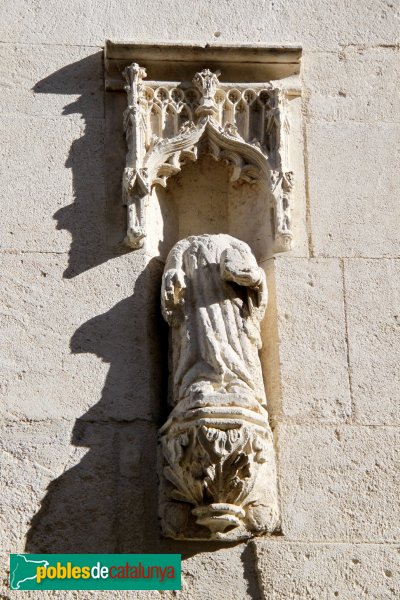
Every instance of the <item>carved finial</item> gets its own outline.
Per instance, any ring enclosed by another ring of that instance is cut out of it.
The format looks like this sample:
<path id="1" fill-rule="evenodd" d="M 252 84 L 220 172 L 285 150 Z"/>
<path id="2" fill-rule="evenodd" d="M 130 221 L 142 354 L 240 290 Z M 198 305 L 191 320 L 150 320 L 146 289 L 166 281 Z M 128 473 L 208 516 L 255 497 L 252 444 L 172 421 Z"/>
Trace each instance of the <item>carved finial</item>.
<path id="1" fill-rule="evenodd" d="M 126 67 L 123 72 L 123 75 L 127 83 L 124 87 L 128 95 L 128 104 L 132 105 L 137 103 L 140 89 L 142 81 L 147 75 L 146 70 L 142 67 L 140 67 L 137 63 L 133 63 Z"/>
<path id="2" fill-rule="evenodd" d="M 208 69 L 204 69 L 200 72 L 197 72 L 194 77 L 193 80 L 194 85 L 201 91 L 204 98 L 209 98 L 213 99 L 217 88 L 219 84 L 218 76 L 222 73 L 218 70 L 215 74 Z"/>
<path id="3" fill-rule="evenodd" d="M 145 68 L 141 67 L 138 63 L 133 63 L 126 67 L 123 72 L 123 75 L 129 85 L 132 85 L 132 83 L 136 83 L 140 80 L 146 78 L 147 74 Z"/>
<path id="4" fill-rule="evenodd" d="M 197 72 L 192 80 L 194 84 L 201 93 L 202 97 L 200 105 L 196 111 L 196 115 L 199 117 L 206 116 L 216 116 L 218 113 L 218 109 L 214 99 L 215 94 L 220 83 L 218 77 L 221 73 L 219 70 L 214 73 L 208 69 L 204 69 L 200 72 Z"/>

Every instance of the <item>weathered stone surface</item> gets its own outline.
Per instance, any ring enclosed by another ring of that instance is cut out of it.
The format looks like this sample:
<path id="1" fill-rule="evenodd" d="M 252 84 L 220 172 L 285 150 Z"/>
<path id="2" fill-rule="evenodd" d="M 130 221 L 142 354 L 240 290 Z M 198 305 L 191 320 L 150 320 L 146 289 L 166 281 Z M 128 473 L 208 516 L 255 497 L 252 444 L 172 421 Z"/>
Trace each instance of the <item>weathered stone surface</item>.
<path id="1" fill-rule="evenodd" d="M 357 421 L 366 424 L 381 424 L 394 425 L 400 423 L 399 400 L 400 378 L 399 374 L 400 352 L 398 341 L 400 330 L 400 260 L 378 260 L 350 259 L 345 261 L 345 280 L 349 349 L 354 417 Z"/>
<path id="2" fill-rule="evenodd" d="M 4 455 L 0 486 L 2 490 L 2 550 L 8 552 L 48 553 L 133 552 L 150 551 L 148 546 L 155 547 L 158 539 L 156 504 L 154 499 L 156 448 L 156 427 L 145 423 L 111 424 L 78 421 L 74 422 L 7 423 L 2 431 L 1 448 Z"/>
<path id="3" fill-rule="evenodd" d="M 303 420 L 342 421 L 351 414 L 351 406 L 347 368 L 342 276 L 339 261 L 330 259 L 307 259 L 279 257 L 274 260 L 275 292 L 275 299 L 278 321 L 281 401 L 271 398 L 271 415 L 274 420 L 281 416 Z M 263 362 L 268 361 L 268 356 L 264 355 Z M 263 336 L 267 337 L 269 332 L 265 331 Z"/>
<path id="4" fill-rule="evenodd" d="M 63 272 L 68 266 L 67 254 L 2 254 L 2 310 L 0 332 L 1 345 L 7 355 L 2 367 L 1 413 L 11 419 L 82 418 L 88 420 L 106 420 L 157 419 L 163 399 L 162 390 L 163 372 L 158 366 L 163 348 L 163 326 L 159 308 L 159 293 L 162 267 L 156 262 L 146 263 L 141 254 L 121 256 L 71 279 L 63 279 Z"/>
<path id="5" fill-rule="evenodd" d="M 133 600 L 161 600 L 179 598 L 178 593 L 172 592 L 146 591 L 142 592 L 126 591 L 91 591 L 85 590 L 84 592 L 76 590 L 74 591 L 24 591 L 24 599 L 29 600 L 82 600 L 82 594 L 85 594 L 85 600 Z M 16 600 L 21 597 L 21 592 L 17 591 L 10 591 L 4 600 Z"/>
<path id="6" fill-rule="evenodd" d="M 183 600 L 201 600 L 208 598 L 215 600 L 224 600 L 228 597 L 232 600 L 252 600 L 258 596 L 257 582 L 254 566 L 254 556 L 245 545 L 240 545 L 235 547 L 204 553 L 200 553 L 183 560 L 182 564 L 183 582 L 181 593 L 177 593 L 177 597 Z"/>
<path id="7" fill-rule="evenodd" d="M 83 524 L 77 515 L 82 508 L 81 516 L 87 511 L 84 521 L 88 524 L 93 517 L 97 521 L 99 530 L 97 536 L 106 547 L 110 548 L 115 535 L 112 531 L 112 491 L 110 483 L 111 471 L 105 467 L 109 461 L 110 451 L 105 445 L 103 457 L 91 475 L 88 470 L 81 470 L 80 461 L 85 462 L 86 448 L 76 448 L 70 445 L 71 423 L 64 422 L 53 425 L 49 423 L 33 424 L 24 423 L 5 425 L 2 431 L 1 444 L 3 454 L 3 463 L 1 475 L 2 503 L 2 550 L 8 552 L 24 552 L 25 536 L 28 533 L 29 552 L 52 552 L 51 547 L 45 541 L 45 534 L 54 543 L 57 536 L 61 547 L 65 543 L 64 534 L 75 532 L 75 543 L 71 540 L 71 547 L 79 548 L 79 543 L 84 543 L 86 534 L 75 529 L 78 520 Z M 54 503 L 50 501 L 50 505 L 43 506 L 43 514 L 40 520 L 47 520 L 47 532 L 41 528 L 39 540 L 37 533 L 31 531 L 31 521 L 39 511 L 41 501 L 46 495 L 46 488 L 50 484 L 48 494 L 68 504 L 68 510 L 66 505 Z M 76 478 L 64 474 L 70 469 L 78 474 Z M 96 482 L 96 478 L 104 469 L 104 480 Z M 90 498 L 84 498 L 81 494 L 85 486 Z M 97 504 L 97 496 L 100 492 L 103 500 L 102 504 Z M 84 484 L 85 477 L 90 476 L 92 484 Z M 30 530 L 34 539 L 30 540 Z M 69 483 L 64 487 L 62 481 Z"/>
<path id="8" fill-rule="evenodd" d="M 398 122 L 400 110 L 400 97 L 396 83 L 400 75 L 399 47 L 395 46 L 369 48 L 362 45 L 352 45 L 333 52 L 305 52 L 302 59 L 303 96 L 306 102 L 307 118 L 312 121 L 321 120 L 338 122 L 342 121 L 373 122 Z"/>
<path id="9" fill-rule="evenodd" d="M 9 44 L 0 43 L 0 84 L 2 91 L 0 99 L 0 112 L 5 115 L 52 117 L 77 115 L 76 118 L 92 119 L 105 117 L 103 104 L 104 94 L 102 54 L 101 49 L 68 46 Z"/>
<path id="10" fill-rule="evenodd" d="M 399 559 L 399 550 L 396 546 L 372 544 L 313 544 L 290 542 L 257 540 L 253 542 L 256 550 L 258 576 L 263 600 L 333 600 L 337 598 L 341 600 L 393 600 L 400 596 Z"/>
<path id="11" fill-rule="evenodd" d="M 153 0 L 144 7 L 140 2 L 121 2 L 114 0 L 99 5 L 92 0 L 81 1 L 69 0 L 61 5 L 54 3 L 44 5 L 26 0 L 18 0 L 5 6 L 0 33 L 1 40 L 34 43 L 102 45 L 105 39 L 132 39 L 144 41 L 165 40 L 193 40 L 199 43 L 213 42 L 260 43 L 302 44 L 306 47 L 336 49 L 339 44 L 393 44 L 398 38 L 398 7 L 396 3 L 388 3 L 377 0 L 369 0 L 362 11 L 357 0 L 352 0 L 344 9 L 341 0 L 335 0 L 327 7 L 325 0 L 304 0 L 296 5 L 283 0 L 268 4 L 252 0 L 246 3 L 236 3 L 234 9 L 228 4 L 221 5 L 201 0 L 195 4 L 188 2 L 179 6 L 179 11 L 172 10 L 168 0 Z"/>
<path id="12" fill-rule="evenodd" d="M 344 426 L 332 427 L 280 425 L 277 430 L 278 440 L 278 478 L 280 485 L 282 516 L 282 530 L 288 540 L 320 541 L 324 540 L 339 541 L 397 542 L 399 536 L 399 504 L 398 493 L 399 463 L 399 430 L 391 427 L 370 427 Z"/>
<path id="13" fill-rule="evenodd" d="M 91 255 L 103 253 L 107 238 L 103 156 L 104 146 L 102 121 L 97 119 L 83 123 L 67 118 L 33 118 L 12 116 L 0 118 L 2 178 L 0 216 L 1 222 L 1 249 L 30 251 L 55 252 L 69 251 L 71 243 L 74 252 L 81 250 L 86 261 Z"/>
<path id="14" fill-rule="evenodd" d="M 338 123 L 314 123 L 309 126 L 307 137 L 312 238 L 316 256 L 369 257 L 397 257 L 399 253 L 398 234 L 398 224 L 400 217 L 400 205 L 397 201 L 397 192 L 400 182 L 399 171 L 397 167 L 400 148 L 400 129 L 398 125 L 382 123 L 376 125 L 368 123 L 361 124 L 349 123 L 345 125 Z"/>

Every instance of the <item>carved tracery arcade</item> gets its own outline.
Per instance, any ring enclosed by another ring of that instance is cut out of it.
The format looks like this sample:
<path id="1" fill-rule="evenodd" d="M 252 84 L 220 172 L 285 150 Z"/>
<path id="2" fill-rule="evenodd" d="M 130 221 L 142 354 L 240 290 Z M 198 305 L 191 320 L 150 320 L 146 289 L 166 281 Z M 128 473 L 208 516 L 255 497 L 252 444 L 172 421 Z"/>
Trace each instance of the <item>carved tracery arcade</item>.
<path id="1" fill-rule="evenodd" d="M 278 252 L 290 249 L 293 236 L 291 229 L 291 192 L 293 185 L 293 173 L 289 168 L 288 140 L 289 136 L 288 102 L 286 92 L 270 84 L 255 85 L 221 83 L 218 78 L 220 73 L 205 69 L 194 74 L 192 82 L 145 82 L 146 71 L 135 62 L 124 69 L 128 105 L 124 117 L 124 123 L 128 150 L 123 180 L 123 200 L 128 212 L 128 224 L 126 242 L 131 248 L 140 248 L 146 236 L 146 209 L 153 186 L 166 187 L 169 177 L 179 172 L 186 163 L 195 161 L 203 154 L 211 155 L 216 161 L 224 161 L 230 167 L 230 181 L 236 185 L 259 182 L 265 190 L 266 202 L 272 198 L 273 226 L 275 244 L 274 251 Z"/>

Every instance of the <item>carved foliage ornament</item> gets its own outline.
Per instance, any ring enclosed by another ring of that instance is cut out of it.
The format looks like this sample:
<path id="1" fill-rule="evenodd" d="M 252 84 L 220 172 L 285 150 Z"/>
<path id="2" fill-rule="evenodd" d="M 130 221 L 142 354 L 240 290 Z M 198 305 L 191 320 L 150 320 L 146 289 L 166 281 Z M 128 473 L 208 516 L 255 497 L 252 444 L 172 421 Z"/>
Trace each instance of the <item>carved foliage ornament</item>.
<path id="1" fill-rule="evenodd" d="M 128 103 L 124 116 L 124 123 L 128 150 L 123 179 L 123 202 L 127 206 L 128 220 L 126 243 L 133 248 L 140 248 L 146 235 L 145 207 L 149 199 L 152 187 L 158 185 L 165 187 L 170 176 L 179 172 L 188 161 L 196 161 L 201 154 L 208 154 L 229 164 L 231 168 L 231 181 L 235 184 L 259 182 L 265 186 L 268 198 L 272 197 L 274 218 L 275 248 L 276 252 L 290 249 L 293 236 L 291 230 L 291 192 L 293 185 L 293 173 L 287 168 L 289 123 L 288 112 L 288 103 L 285 92 L 268 84 L 261 88 L 250 88 L 242 86 L 233 87 L 218 81 L 219 72 L 212 73 L 208 68 L 195 74 L 192 83 L 168 84 L 159 85 L 155 82 L 145 83 L 146 71 L 134 62 L 124 70 Z"/>
<path id="2" fill-rule="evenodd" d="M 265 276 L 247 244 L 227 235 L 204 235 L 183 239 L 175 245 L 168 256 L 163 276 L 161 301 L 163 314 L 170 326 L 171 335 L 172 367 L 170 386 L 173 408 L 168 420 L 161 430 L 162 465 L 160 513 L 164 535 L 177 539 L 216 539 L 230 541 L 247 538 L 253 535 L 273 532 L 279 525 L 274 448 L 266 408 L 266 401 L 258 352 L 261 346 L 260 323 L 265 311 L 267 300 Z"/>

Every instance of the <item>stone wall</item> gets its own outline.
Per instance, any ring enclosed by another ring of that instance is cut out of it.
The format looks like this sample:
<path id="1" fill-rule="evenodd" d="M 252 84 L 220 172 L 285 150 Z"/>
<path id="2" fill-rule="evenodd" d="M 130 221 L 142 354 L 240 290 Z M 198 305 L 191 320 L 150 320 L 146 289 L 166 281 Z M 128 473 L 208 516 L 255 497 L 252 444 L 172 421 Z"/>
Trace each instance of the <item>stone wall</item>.
<path id="1" fill-rule="evenodd" d="M 332 0 L 217 2 L 202 0 L 187 2 L 157 0 L 124 2 L 8 0 L 1 10 L 1 165 L 1 342 L 5 356 L 1 371 L 3 468 L 1 475 L 1 568 L 4 575 L 10 552 L 183 552 L 183 591 L 179 593 L 101 593 L 101 598 L 170 598 L 226 600 L 357 599 L 389 600 L 400 596 L 398 548 L 398 441 L 399 285 L 399 108 L 399 4 L 385 0 Z M 124 234 L 121 218 L 109 201 L 104 88 L 102 50 L 106 38 L 148 42 L 296 44 L 303 46 L 302 72 L 308 243 L 275 258 L 269 274 L 275 289 L 279 362 L 271 417 L 277 448 L 283 535 L 228 547 L 195 543 L 182 545 L 160 539 L 157 516 L 156 432 L 166 413 L 161 400 L 165 391 L 166 330 L 161 321 L 158 300 L 161 264 L 140 252 L 128 252 L 120 242 Z M 98 598 L 100 593 L 31 593 L 25 597 Z"/>

